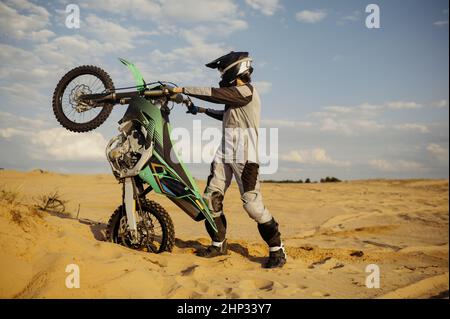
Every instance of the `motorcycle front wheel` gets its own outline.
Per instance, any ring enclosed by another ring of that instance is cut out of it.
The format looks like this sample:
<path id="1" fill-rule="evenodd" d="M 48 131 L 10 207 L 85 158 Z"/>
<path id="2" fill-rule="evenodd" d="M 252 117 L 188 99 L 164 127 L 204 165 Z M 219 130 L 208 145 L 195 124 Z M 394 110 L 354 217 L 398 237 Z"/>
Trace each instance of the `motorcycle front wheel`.
<path id="1" fill-rule="evenodd" d="M 106 240 L 110 242 L 116 243 L 127 247 L 133 249 L 156 253 L 160 253 L 164 251 L 171 252 L 175 241 L 175 235 L 174 226 L 170 216 L 164 208 L 154 201 L 144 199 L 140 201 L 141 211 L 137 222 L 138 238 L 138 242 L 132 240 L 128 229 L 127 220 L 125 209 L 122 205 L 117 208 L 110 218 L 107 226 L 106 235 Z"/>
<path id="2" fill-rule="evenodd" d="M 113 82 L 108 73 L 102 69 L 98 67 L 90 65 L 85 65 L 73 69 L 64 75 L 55 89 L 52 101 L 53 111 L 56 118 L 63 127 L 74 132 L 88 132 L 100 126 L 109 117 L 114 104 L 106 103 L 91 105 L 84 102 L 78 98 L 84 94 L 93 94 L 111 92 L 115 90 Z"/>

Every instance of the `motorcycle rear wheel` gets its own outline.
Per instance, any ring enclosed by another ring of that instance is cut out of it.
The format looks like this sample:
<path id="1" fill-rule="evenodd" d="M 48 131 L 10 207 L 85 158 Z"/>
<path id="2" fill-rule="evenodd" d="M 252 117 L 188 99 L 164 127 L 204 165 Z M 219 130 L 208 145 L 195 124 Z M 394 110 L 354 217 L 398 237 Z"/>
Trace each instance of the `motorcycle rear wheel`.
<path id="1" fill-rule="evenodd" d="M 73 69 L 64 75 L 55 89 L 52 101 L 53 111 L 56 118 L 63 127 L 74 132 L 87 132 L 97 128 L 106 121 L 112 110 L 113 104 L 104 103 L 94 106 L 82 106 L 80 102 L 75 99 L 81 94 L 88 94 L 101 93 L 115 90 L 114 84 L 108 73 L 102 69 L 98 67 L 90 65 L 84 65 Z M 85 119 L 89 112 L 92 118 Z M 79 115 L 80 121 L 76 120 Z"/>
<path id="2" fill-rule="evenodd" d="M 147 215 L 146 217 L 157 223 L 156 228 L 160 225 L 161 231 L 160 235 L 156 233 L 149 234 L 149 230 L 145 229 L 145 230 L 138 226 L 138 231 L 143 231 L 147 232 L 142 237 L 141 233 L 142 242 L 139 244 L 131 244 L 129 240 L 121 233 L 121 226 L 126 224 L 127 219 L 124 207 L 122 205 L 117 208 L 110 218 L 107 226 L 106 235 L 106 240 L 115 243 L 137 250 L 142 250 L 155 253 L 160 253 L 166 251 L 171 252 L 175 242 L 175 235 L 174 226 L 170 216 L 162 206 L 155 202 L 144 198 L 140 203 L 142 212 Z"/>

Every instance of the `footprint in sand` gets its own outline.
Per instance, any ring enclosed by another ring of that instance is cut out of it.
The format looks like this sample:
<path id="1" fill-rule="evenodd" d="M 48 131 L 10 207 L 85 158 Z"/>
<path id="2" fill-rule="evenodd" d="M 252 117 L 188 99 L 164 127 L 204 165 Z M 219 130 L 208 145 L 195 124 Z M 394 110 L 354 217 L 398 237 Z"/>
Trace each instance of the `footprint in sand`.
<path id="1" fill-rule="evenodd" d="M 308 266 L 309 269 L 313 269 L 317 266 L 323 265 L 324 264 L 333 257 L 329 256 L 327 257 L 326 257 L 318 261 L 314 262 Z"/>
<path id="2" fill-rule="evenodd" d="M 316 291 L 312 293 L 312 296 L 315 297 L 329 297 L 330 295 L 329 293 L 325 293 L 318 291 Z"/>
<path id="3" fill-rule="evenodd" d="M 143 259 L 162 268 L 167 267 L 168 265 L 168 264 L 167 260 L 164 259 L 154 260 L 147 257 L 144 257 Z"/>
<path id="4" fill-rule="evenodd" d="M 254 281 L 255 287 L 261 290 L 271 291 L 274 287 L 274 282 L 270 280 L 260 279 L 258 279 Z"/>
<path id="5" fill-rule="evenodd" d="M 197 265 L 194 265 L 190 266 L 181 271 L 182 276 L 187 276 L 192 275 L 195 271 L 195 269 L 199 266 Z"/>
<path id="6" fill-rule="evenodd" d="M 244 290 L 255 290 L 255 288 L 260 290 L 269 291 L 273 290 L 275 286 L 280 287 L 286 286 L 275 282 L 271 280 L 261 279 L 246 279 L 248 280 L 244 280 L 239 283 L 239 288 L 243 289 Z"/>
<path id="7" fill-rule="evenodd" d="M 331 269 L 331 270 L 340 269 L 338 268 L 343 268 L 345 265 L 343 263 L 339 263 L 339 262 L 335 264 Z"/>

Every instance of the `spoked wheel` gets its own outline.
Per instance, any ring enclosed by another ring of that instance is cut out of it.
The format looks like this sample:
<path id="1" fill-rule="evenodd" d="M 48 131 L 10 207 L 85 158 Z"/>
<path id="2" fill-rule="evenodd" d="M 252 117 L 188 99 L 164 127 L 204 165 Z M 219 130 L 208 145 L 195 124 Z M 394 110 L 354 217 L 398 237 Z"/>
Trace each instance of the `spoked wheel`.
<path id="1" fill-rule="evenodd" d="M 138 241 L 133 243 L 127 223 L 127 219 L 124 207 L 120 206 L 113 214 L 110 218 L 107 228 L 107 241 L 114 242 L 132 249 L 146 251 L 156 253 L 160 253 L 164 251 L 172 251 L 175 239 L 174 227 L 171 218 L 164 208 L 155 202 L 146 199 L 141 201 L 142 214 L 138 214 L 137 226 L 138 234 Z"/>
<path id="2" fill-rule="evenodd" d="M 115 90 L 113 82 L 108 74 L 102 69 L 97 66 L 81 66 L 73 69 L 63 76 L 58 84 L 54 92 L 52 104 L 54 113 L 59 123 L 68 130 L 75 132 L 88 132 L 100 126 L 108 117 L 113 109 L 113 104 L 105 103 L 89 104 L 80 100 L 79 97 L 85 94 L 93 94 L 111 92 Z"/>

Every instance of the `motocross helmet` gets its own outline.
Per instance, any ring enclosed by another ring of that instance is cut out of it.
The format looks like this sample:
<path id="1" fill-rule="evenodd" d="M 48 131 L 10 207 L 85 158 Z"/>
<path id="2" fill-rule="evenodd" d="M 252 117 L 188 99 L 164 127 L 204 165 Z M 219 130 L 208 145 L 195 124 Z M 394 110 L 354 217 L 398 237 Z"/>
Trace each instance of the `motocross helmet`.
<path id="1" fill-rule="evenodd" d="M 249 56 L 248 52 L 237 52 L 231 51 L 231 52 L 216 59 L 205 66 L 214 69 L 218 69 L 221 74 L 222 79 L 219 83 L 220 87 L 227 87 L 232 86 L 238 77 L 243 77 L 247 75 L 248 79 L 253 71 L 253 67 L 251 65 L 252 60 Z"/>

